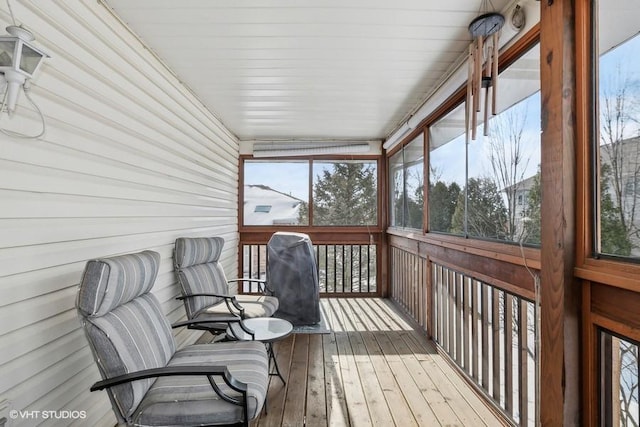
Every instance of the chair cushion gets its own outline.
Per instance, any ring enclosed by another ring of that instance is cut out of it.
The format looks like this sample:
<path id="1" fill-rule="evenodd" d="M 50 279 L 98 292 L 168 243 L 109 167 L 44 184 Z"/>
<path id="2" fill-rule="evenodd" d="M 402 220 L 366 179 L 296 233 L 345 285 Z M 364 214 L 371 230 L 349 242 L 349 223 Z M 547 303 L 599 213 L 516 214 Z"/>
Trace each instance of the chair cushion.
<path id="1" fill-rule="evenodd" d="M 132 419 L 134 425 L 179 425 L 226 424 L 235 422 L 243 417 L 242 407 L 226 402 L 213 392 L 211 385 L 206 377 L 164 377 L 158 378 L 138 407 Z M 187 365 L 202 366 L 226 365 L 234 378 L 247 384 L 248 418 L 253 419 L 259 414 L 264 403 L 268 385 L 268 359 L 264 344 L 257 342 L 232 342 L 211 344 L 193 345 L 178 351 L 169 362 L 168 366 L 183 366 Z M 220 377 L 213 377 L 221 390 L 232 396 L 240 395 L 228 387 Z"/>
<path id="2" fill-rule="evenodd" d="M 160 262 L 160 255 L 152 251 L 144 251 L 144 252 L 88 261 L 83 274 L 77 298 L 77 307 L 83 316 L 88 317 L 101 316 L 137 297 L 150 291 L 156 278 Z"/>
<path id="3" fill-rule="evenodd" d="M 175 344 L 170 325 L 153 293 L 147 293 L 127 303 L 100 317 L 87 318 L 85 324 L 86 333 L 92 345 L 96 360 L 103 378 L 109 378 L 123 374 L 147 369 L 164 367 L 175 353 Z M 123 418 L 128 419 L 155 379 L 147 379 L 119 385 L 109 390 L 112 399 L 116 404 Z"/>
<path id="4" fill-rule="evenodd" d="M 177 278 L 182 290 L 183 295 L 191 295 L 201 293 L 209 293 L 227 295 L 229 292 L 225 275 L 220 265 L 216 262 L 212 262 L 188 267 L 176 271 Z M 214 305 L 223 300 L 221 298 L 209 297 L 192 297 L 185 300 L 188 319 L 198 315 L 201 310 L 211 305 Z"/>
<path id="5" fill-rule="evenodd" d="M 249 318 L 264 317 L 271 317 L 278 309 L 279 305 L 279 301 L 277 297 L 262 295 L 235 295 L 238 302 L 245 310 L 245 317 Z"/>
<path id="6" fill-rule="evenodd" d="M 237 301 L 245 310 L 245 318 L 270 317 L 278 310 L 278 299 L 270 296 L 256 295 L 236 295 Z M 207 307 L 198 314 L 193 320 L 200 320 L 214 318 L 218 315 L 229 315 L 229 310 L 223 301 L 215 305 Z M 227 330 L 228 323 L 220 323 L 212 322 L 198 324 L 197 328 L 202 329 L 206 329 L 222 331 Z"/>
<path id="7" fill-rule="evenodd" d="M 224 239 L 220 237 L 213 237 L 209 238 L 203 237 L 201 238 L 180 238 L 176 239 L 174 253 L 174 264 L 177 270 L 196 265 L 218 261 L 224 244 Z"/>
<path id="8" fill-rule="evenodd" d="M 267 317 L 271 317 L 278 308 L 278 299 L 270 296 L 256 295 L 235 295 L 238 302 L 245 310 L 245 318 Z M 196 319 L 208 316 L 209 315 L 228 314 L 229 310 L 224 301 L 215 305 L 207 307 L 199 313 Z"/>

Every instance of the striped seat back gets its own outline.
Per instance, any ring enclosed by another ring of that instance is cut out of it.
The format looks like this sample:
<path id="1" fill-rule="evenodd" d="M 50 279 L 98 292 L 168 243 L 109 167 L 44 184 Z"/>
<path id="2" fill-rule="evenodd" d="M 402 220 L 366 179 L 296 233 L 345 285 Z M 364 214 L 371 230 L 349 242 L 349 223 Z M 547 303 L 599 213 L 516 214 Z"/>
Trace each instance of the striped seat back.
<path id="1" fill-rule="evenodd" d="M 97 364 L 103 378 L 110 378 L 115 376 L 152 368 L 164 367 L 176 351 L 175 343 L 168 320 L 161 310 L 158 300 L 150 292 L 156 278 L 160 261 L 160 254 L 150 251 L 89 261 L 85 267 L 77 298 L 77 308 Z M 108 390 L 109 396 L 120 422 L 128 421 L 155 379 L 148 379 L 119 385 Z"/>
<path id="2" fill-rule="evenodd" d="M 225 274 L 219 260 L 224 244 L 224 239 L 220 237 L 210 238 L 178 238 L 175 243 L 174 256 L 174 266 L 178 281 L 184 295 L 203 293 L 225 294 L 229 292 Z M 185 299 L 185 308 L 189 319 L 194 318 L 205 308 L 218 303 L 221 299 L 213 297 L 195 297 Z"/>

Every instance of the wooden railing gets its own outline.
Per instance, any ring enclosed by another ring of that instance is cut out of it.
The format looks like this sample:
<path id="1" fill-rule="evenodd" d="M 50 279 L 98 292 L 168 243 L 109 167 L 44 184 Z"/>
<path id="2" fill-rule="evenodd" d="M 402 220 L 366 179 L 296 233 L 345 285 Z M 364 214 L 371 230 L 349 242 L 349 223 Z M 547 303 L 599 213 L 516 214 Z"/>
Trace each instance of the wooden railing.
<path id="1" fill-rule="evenodd" d="M 466 375 L 510 418 L 519 425 L 535 425 L 535 377 L 536 363 L 535 340 L 535 307 L 534 303 L 444 266 L 432 262 L 430 279 L 433 285 L 433 338 Z"/>
<path id="2" fill-rule="evenodd" d="M 411 252 L 395 247 L 390 247 L 390 258 L 391 262 L 390 277 L 392 293 L 392 298 L 421 326 L 423 330 L 427 330 L 427 325 L 429 313 L 429 297 L 427 287 L 427 260 Z"/>
<path id="3" fill-rule="evenodd" d="M 473 255 L 420 240 L 392 236 L 389 250 L 390 268 L 389 272 L 391 297 L 431 336 L 442 354 L 448 358 L 480 393 L 513 424 L 525 426 L 536 425 L 536 367 L 537 363 L 536 344 L 536 313 L 532 286 L 528 282 L 522 285 L 514 284 L 514 278 L 531 279 L 524 265 L 518 265 L 517 250 L 501 256 L 504 260 L 489 259 L 479 256 L 480 250 L 475 250 Z"/>
<path id="4" fill-rule="evenodd" d="M 364 294 L 377 295 L 378 291 L 377 256 L 377 247 L 374 243 L 369 245 L 359 244 L 314 244 L 314 249 L 319 277 L 320 293 L 329 295 L 342 294 Z M 266 244 L 243 244 L 241 257 L 243 277 L 266 279 L 267 253 Z M 251 286 L 247 284 L 244 293 L 257 292 L 256 285 Z"/>

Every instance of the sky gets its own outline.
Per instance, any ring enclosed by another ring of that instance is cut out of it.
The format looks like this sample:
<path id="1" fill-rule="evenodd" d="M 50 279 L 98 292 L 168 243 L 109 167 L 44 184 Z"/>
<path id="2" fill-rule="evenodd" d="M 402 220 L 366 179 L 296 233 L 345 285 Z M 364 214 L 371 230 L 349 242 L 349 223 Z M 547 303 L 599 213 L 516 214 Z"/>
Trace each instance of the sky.
<path id="1" fill-rule="evenodd" d="M 244 173 L 245 185 L 265 185 L 283 193 L 288 194 L 301 200 L 308 201 L 309 167 L 309 163 L 307 160 L 299 161 L 288 161 L 278 162 L 270 160 L 266 161 L 252 161 L 245 161 L 245 166 Z M 317 161 L 313 163 L 314 172 L 314 176 L 320 174 L 323 170 L 332 169 L 332 162 Z"/>
<path id="2" fill-rule="evenodd" d="M 600 76 L 599 87 L 601 96 L 608 94 L 609 96 L 616 93 L 623 84 L 627 87 L 625 89 L 631 94 L 627 100 L 629 108 L 627 109 L 634 120 L 627 120 L 624 137 L 627 138 L 640 135 L 640 104 L 639 100 L 640 86 L 640 36 L 637 32 L 632 38 L 616 46 L 601 56 L 600 61 Z"/>
<path id="3" fill-rule="evenodd" d="M 249 161 L 245 161 L 244 174 L 245 185 L 266 185 L 276 190 L 308 202 L 308 193 L 309 175 L 308 160 L 300 162 L 275 162 L 271 161 L 265 162 Z"/>
<path id="4" fill-rule="evenodd" d="M 537 168 L 540 161 L 540 93 L 536 92 L 526 100 L 515 105 L 526 118 L 523 125 L 522 147 L 524 157 L 529 159 L 528 163 L 523 160 L 522 166 L 527 163 L 523 175 L 523 179 L 533 176 L 537 173 Z M 462 134 L 452 141 L 436 149 L 430 153 L 431 159 L 431 167 L 435 167 L 440 180 L 448 183 L 457 182 L 463 187 L 465 179 L 465 156 L 464 147 L 466 135 Z M 470 141 L 468 149 L 469 165 L 469 177 L 481 177 L 493 175 L 490 163 L 490 155 L 488 147 L 480 130 L 475 141 Z"/>

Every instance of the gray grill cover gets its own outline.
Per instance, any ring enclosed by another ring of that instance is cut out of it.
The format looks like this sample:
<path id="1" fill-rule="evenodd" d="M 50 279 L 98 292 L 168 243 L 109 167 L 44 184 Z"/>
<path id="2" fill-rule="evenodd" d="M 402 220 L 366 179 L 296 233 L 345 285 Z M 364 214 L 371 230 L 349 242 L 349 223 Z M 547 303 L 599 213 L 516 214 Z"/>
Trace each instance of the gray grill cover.
<path id="1" fill-rule="evenodd" d="M 269 286 L 279 301 L 279 308 L 275 316 L 289 321 L 294 325 L 308 325 L 320 323 L 319 290 L 318 272 L 312 243 L 308 235 L 299 233 L 285 232 L 277 232 L 272 235 L 268 243 L 267 281 Z"/>

